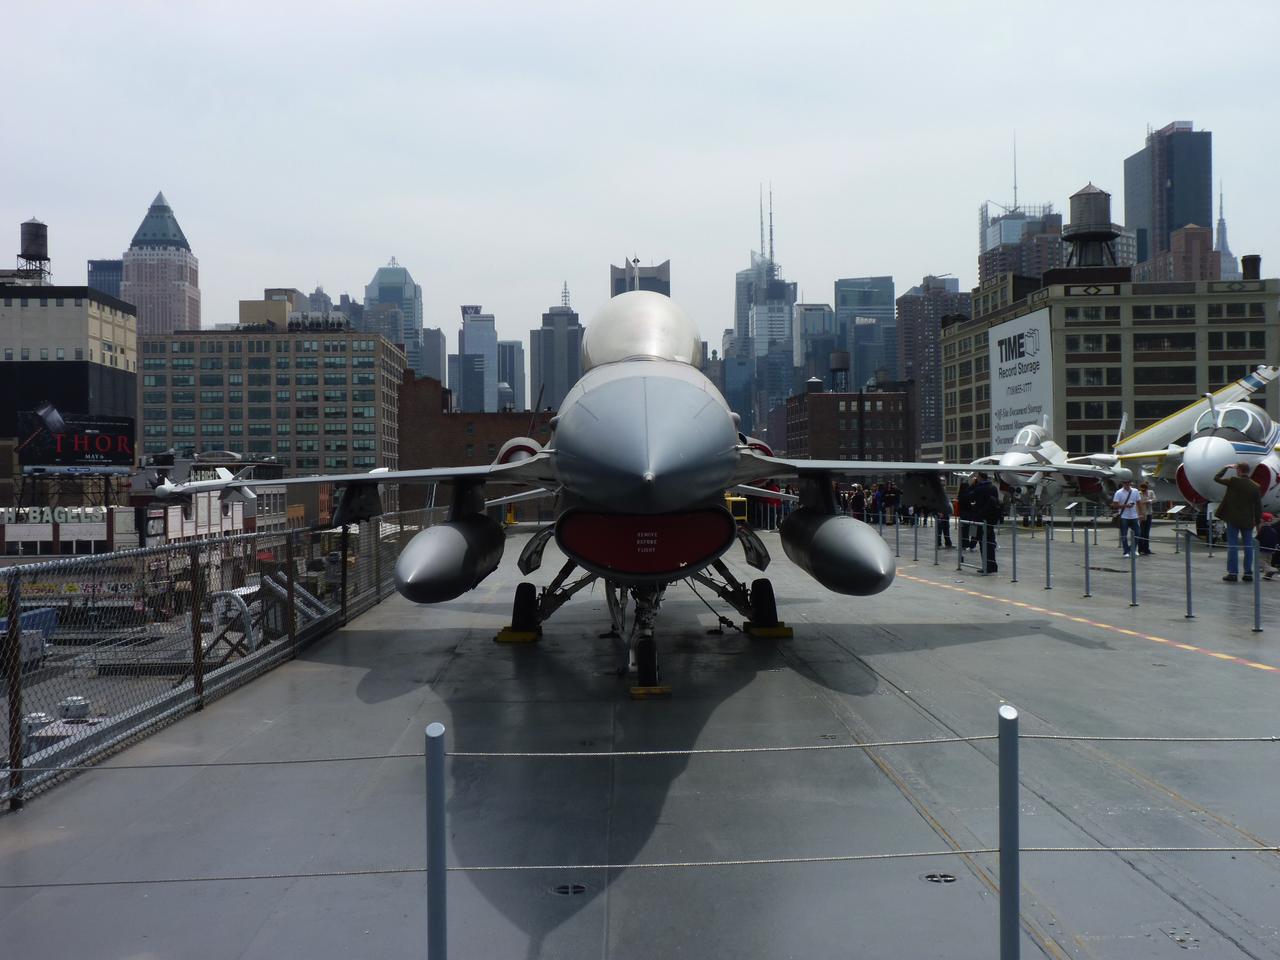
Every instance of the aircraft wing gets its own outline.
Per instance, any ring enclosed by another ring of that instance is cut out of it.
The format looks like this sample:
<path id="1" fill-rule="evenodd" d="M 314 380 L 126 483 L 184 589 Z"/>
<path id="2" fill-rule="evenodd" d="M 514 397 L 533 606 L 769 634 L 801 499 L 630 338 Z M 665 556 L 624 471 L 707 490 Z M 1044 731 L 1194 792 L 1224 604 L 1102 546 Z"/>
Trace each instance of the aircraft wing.
<path id="1" fill-rule="evenodd" d="M 422 484 L 468 480 L 491 483 L 537 485 L 558 483 L 549 454 L 541 452 L 529 458 L 509 463 L 472 466 L 427 468 L 411 470 L 377 470 L 365 473 L 337 474 L 271 479 L 234 479 L 161 484 L 155 491 L 159 497 L 174 497 L 197 491 L 227 491 L 264 486 L 302 486 L 318 484 L 330 484 L 338 488 L 354 485 L 394 483 L 401 484 Z"/>
<path id="2" fill-rule="evenodd" d="M 1122 439 L 1113 450 L 1118 455 L 1126 455 L 1139 451 L 1150 451 L 1159 447 L 1167 447 L 1192 431 L 1195 423 L 1202 414 L 1210 409 L 1209 399 L 1203 397 L 1165 418 Z M 1274 380 L 1280 373 L 1280 367 L 1260 365 L 1255 371 L 1213 393 L 1214 404 L 1234 402 L 1245 399 Z"/>
<path id="3" fill-rule="evenodd" d="M 886 474 L 944 475 L 975 472 L 975 465 L 971 463 L 960 464 L 937 462 L 826 460 L 794 459 L 766 456 L 751 448 L 742 448 L 734 483 L 743 484 L 752 480 L 797 478 L 818 475 L 851 476 Z M 1017 467 L 1019 473 L 1044 472 L 1075 476 L 1101 477 L 1107 475 L 1108 471 L 1091 465 L 1045 463 Z M 997 468 L 993 465 L 986 468 L 988 472 L 995 472 Z"/>

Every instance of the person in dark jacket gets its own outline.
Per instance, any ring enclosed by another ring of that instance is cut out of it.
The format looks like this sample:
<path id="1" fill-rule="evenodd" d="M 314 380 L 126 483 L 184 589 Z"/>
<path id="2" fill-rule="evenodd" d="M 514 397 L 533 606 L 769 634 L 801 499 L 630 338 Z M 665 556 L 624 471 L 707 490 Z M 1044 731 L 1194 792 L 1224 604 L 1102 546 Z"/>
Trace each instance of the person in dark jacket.
<path id="1" fill-rule="evenodd" d="M 1253 536 L 1262 519 L 1260 487 L 1250 477 L 1250 466 L 1244 462 L 1222 468 L 1214 477 L 1215 481 L 1227 488 L 1214 515 L 1227 525 L 1227 574 L 1222 578 L 1228 582 L 1237 582 L 1238 562 L 1238 547 L 1244 547 L 1244 571 L 1242 579 L 1247 582 L 1252 580 Z M 1224 476 L 1229 472 L 1234 474 L 1229 477 Z"/>
<path id="2" fill-rule="evenodd" d="M 996 527 L 1001 519 L 1001 506 L 999 490 L 984 471 L 977 474 L 978 481 L 973 491 L 973 511 L 976 519 L 985 524 L 985 551 L 986 573 L 994 573 L 998 571 L 996 560 Z"/>

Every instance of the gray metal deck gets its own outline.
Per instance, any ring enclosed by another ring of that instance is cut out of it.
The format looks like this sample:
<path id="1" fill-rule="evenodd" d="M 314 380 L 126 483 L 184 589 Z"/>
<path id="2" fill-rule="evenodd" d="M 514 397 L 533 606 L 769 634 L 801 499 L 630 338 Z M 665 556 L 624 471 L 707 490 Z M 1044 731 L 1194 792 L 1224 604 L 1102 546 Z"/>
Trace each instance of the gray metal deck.
<path id="1" fill-rule="evenodd" d="M 900 578 L 886 594 L 863 601 L 829 595 L 788 563 L 768 533 L 781 617 L 797 629 L 789 642 L 706 635 L 715 619 L 684 586 L 672 590 L 659 618 L 671 701 L 634 703 L 615 674 L 601 592 L 581 594 L 559 612 L 536 647 L 497 647 L 490 638 L 507 621 L 519 542 L 510 544 L 501 570 L 472 595 L 435 609 L 390 599 L 291 662 L 111 759 L 106 765 L 273 760 L 421 752 L 424 724 L 445 721 L 452 751 L 622 750 L 819 744 L 993 734 L 1002 698 L 1021 708 L 1023 733 L 1235 736 L 1279 733 L 1280 664 L 1280 584 L 1264 584 L 1270 632 L 1252 634 L 1248 587 L 1220 583 L 1222 557 L 1197 559 L 1198 619 L 1183 620 L 1180 559 L 1164 551 L 1144 562 L 1142 606 L 1130 609 L 1126 577 L 1113 545 L 1095 557 L 1094 599 L 1084 601 L 1066 537 L 1058 538 L 1053 591 L 1043 590 L 1042 541 L 1020 541 L 1020 583 L 981 577 L 932 564 L 931 532 L 922 533 L 919 564 L 905 538 Z M 862 750 L 627 759 L 450 759 L 451 864 L 582 864 L 799 857 L 995 846 L 996 744 L 985 742 Z M 995 957 L 997 947 L 994 855 L 866 862 L 638 870 L 450 874 L 450 943 L 453 957 Z M 88 772 L 0 818 L 0 884 L 171 879 L 423 866 L 423 764 L 419 758 L 351 762 Z M 27 958 L 424 957 L 424 875 L 412 874 L 0 889 L 5 954 Z M 1242 846 L 1280 843 L 1276 744 L 1023 742 L 1022 843 L 1029 846 Z M 1024 957 L 1171 958 L 1192 947 L 1211 957 L 1279 957 L 1276 855 L 1215 853 L 1065 853 L 1023 855 Z M 535 582 L 545 583 L 559 561 L 552 548 Z M 921 878 L 945 871 L 958 879 L 943 885 Z M 576 882 L 586 891 L 562 896 L 554 888 Z"/>

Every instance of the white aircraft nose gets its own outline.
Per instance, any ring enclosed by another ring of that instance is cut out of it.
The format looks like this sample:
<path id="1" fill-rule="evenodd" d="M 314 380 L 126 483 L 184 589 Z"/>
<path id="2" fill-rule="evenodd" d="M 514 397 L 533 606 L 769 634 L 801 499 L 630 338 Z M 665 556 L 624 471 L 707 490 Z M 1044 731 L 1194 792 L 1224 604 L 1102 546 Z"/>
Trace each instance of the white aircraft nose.
<path id="1" fill-rule="evenodd" d="M 1226 488 L 1216 482 L 1214 476 L 1224 467 L 1230 466 L 1242 459 L 1228 439 L 1217 436 L 1207 436 L 1193 439 L 1184 451 L 1183 466 L 1186 477 L 1196 492 L 1206 499 L 1217 502 Z"/>
<path id="2" fill-rule="evenodd" d="M 1000 479 L 1007 485 L 1013 487 L 1028 486 L 1033 484 L 1039 475 L 1035 472 L 1017 472 L 1016 468 L 1031 465 L 1037 462 L 1034 456 L 1022 451 L 1006 451 L 1001 455 L 997 471 Z"/>

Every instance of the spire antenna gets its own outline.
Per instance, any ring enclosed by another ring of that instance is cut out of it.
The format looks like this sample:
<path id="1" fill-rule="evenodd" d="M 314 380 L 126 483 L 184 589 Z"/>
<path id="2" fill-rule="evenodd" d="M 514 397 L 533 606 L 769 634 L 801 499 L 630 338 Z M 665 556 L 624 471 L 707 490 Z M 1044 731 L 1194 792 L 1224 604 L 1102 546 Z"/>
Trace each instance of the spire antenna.
<path id="1" fill-rule="evenodd" d="M 571 306 L 569 289 L 566 280 L 563 284 L 561 297 L 563 306 L 567 308 Z"/>
<path id="2" fill-rule="evenodd" d="M 768 257 L 771 264 L 774 262 L 774 242 L 772 185 L 770 182 L 769 195 L 769 250 Z"/>
<path id="3" fill-rule="evenodd" d="M 1013 134 L 1013 210 L 1018 211 L 1018 206 L 1017 161 L 1016 136 L 1016 129 Z"/>

